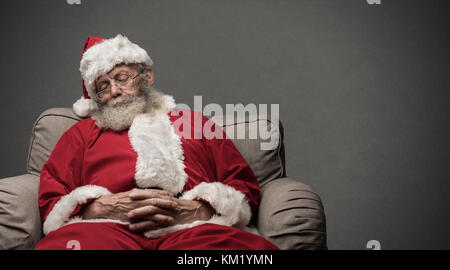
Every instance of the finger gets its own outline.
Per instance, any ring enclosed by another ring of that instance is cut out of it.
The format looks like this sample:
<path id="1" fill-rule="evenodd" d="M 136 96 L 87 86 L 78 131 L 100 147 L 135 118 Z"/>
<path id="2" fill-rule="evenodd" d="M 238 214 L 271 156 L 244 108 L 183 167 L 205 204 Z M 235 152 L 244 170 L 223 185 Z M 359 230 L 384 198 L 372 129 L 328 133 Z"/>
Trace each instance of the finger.
<path id="1" fill-rule="evenodd" d="M 178 203 L 172 198 L 152 198 L 150 199 L 142 200 L 140 201 L 141 205 L 145 206 L 150 205 L 165 209 L 173 211 L 173 210 L 177 209 L 178 205 Z"/>
<path id="2" fill-rule="evenodd" d="M 139 231 L 151 229 L 172 224 L 174 220 L 172 217 L 158 214 L 150 217 L 147 220 L 129 224 L 129 229 L 133 231 Z"/>
<path id="3" fill-rule="evenodd" d="M 146 218 L 149 221 L 151 221 L 160 226 L 167 225 L 169 225 L 173 223 L 174 219 L 173 217 L 161 214 L 154 214 L 156 215 L 152 215 Z"/>
<path id="4" fill-rule="evenodd" d="M 135 209 L 147 206 L 153 206 L 172 211 L 174 211 L 178 208 L 178 204 L 177 201 L 172 198 L 149 198 L 151 199 L 139 200 L 133 200 Z M 129 209 L 132 210 L 134 209 Z"/>
<path id="5" fill-rule="evenodd" d="M 157 214 L 162 214 L 167 216 L 171 216 L 174 215 L 174 212 L 160 208 L 156 206 L 151 205 L 147 205 L 139 208 L 137 208 L 127 213 L 127 217 L 131 220 L 141 219 Z"/>
<path id="6" fill-rule="evenodd" d="M 128 195 L 130 198 L 135 200 L 152 198 L 159 197 L 174 197 L 174 195 L 168 191 L 155 189 L 133 189 Z"/>
<path id="7" fill-rule="evenodd" d="M 129 229 L 132 231 L 141 231 L 147 229 L 151 229 L 155 227 L 156 227 L 156 223 L 150 220 L 145 220 L 147 221 L 143 221 L 136 223 L 129 224 Z"/>

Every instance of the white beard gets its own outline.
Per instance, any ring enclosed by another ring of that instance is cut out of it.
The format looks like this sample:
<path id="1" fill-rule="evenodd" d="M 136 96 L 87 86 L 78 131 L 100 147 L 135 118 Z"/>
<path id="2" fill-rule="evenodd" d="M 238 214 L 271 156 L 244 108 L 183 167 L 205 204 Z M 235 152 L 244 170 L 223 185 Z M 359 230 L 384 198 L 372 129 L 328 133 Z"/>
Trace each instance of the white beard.
<path id="1" fill-rule="evenodd" d="M 134 119 L 137 115 L 151 111 L 154 108 L 158 107 L 159 103 L 163 94 L 152 87 L 144 87 L 140 89 L 138 96 L 130 95 L 123 95 L 111 99 L 105 104 L 98 104 L 99 109 L 93 112 L 91 117 L 95 120 L 98 127 L 104 129 L 110 129 L 116 131 L 121 131 L 129 128 L 133 122 Z"/>

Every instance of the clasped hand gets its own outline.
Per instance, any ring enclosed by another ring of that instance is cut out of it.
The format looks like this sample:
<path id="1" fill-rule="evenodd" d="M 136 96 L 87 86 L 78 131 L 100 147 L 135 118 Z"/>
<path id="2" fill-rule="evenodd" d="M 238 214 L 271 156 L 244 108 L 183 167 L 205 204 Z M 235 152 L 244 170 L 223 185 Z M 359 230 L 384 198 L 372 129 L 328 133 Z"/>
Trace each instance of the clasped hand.
<path id="1" fill-rule="evenodd" d="M 155 189 L 133 189 L 129 191 L 101 196 L 84 207 L 81 213 L 82 219 L 96 219 L 101 218 L 114 219 L 130 223 L 128 228 L 132 231 L 140 231 L 154 229 L 172 225 L 190 223 L 199 220 L 208 220 L 216 212 L 209 205 L 199 201 L 178 199 L 171 193 L 167 191 Z"/>

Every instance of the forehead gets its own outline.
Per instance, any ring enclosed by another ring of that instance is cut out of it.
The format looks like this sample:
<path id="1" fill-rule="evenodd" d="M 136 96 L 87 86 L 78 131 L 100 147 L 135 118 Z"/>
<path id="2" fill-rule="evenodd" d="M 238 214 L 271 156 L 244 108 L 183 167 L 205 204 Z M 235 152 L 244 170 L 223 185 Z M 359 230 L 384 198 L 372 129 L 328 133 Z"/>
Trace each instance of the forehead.
<path id="1" fill-rule="evenodd" d="M 109 77 L 111 77 L 120 72 L 132 72 L 136 70 L 136 68 L 134 64 L 118 64 L 106 74 L 98 77 L 96 81 L 99 82 L 99 81 L 107 79 Z"/>

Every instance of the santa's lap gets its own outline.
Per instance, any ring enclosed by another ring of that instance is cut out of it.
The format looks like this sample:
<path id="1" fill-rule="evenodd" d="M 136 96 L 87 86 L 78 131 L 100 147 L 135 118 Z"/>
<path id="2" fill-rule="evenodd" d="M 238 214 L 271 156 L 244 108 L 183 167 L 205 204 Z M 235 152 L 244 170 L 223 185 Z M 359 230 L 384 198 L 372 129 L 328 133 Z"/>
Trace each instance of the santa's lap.
<path id="1" fill-rule="evenodd" d="M 111 222 L 80 222 L 67 225 L 49 233 L 40 241 L 36 247 L 37 250 L 66 250 L 70 249 L 93 250 L 174 250 L 273 250 L 278 248 L 267 240 L 260 236 L 232 227 L 208 223 L 190 228 L 177 231 L 156 239 L 148 239 L 136 233 L 129 231 L 127 225 Z"/>

